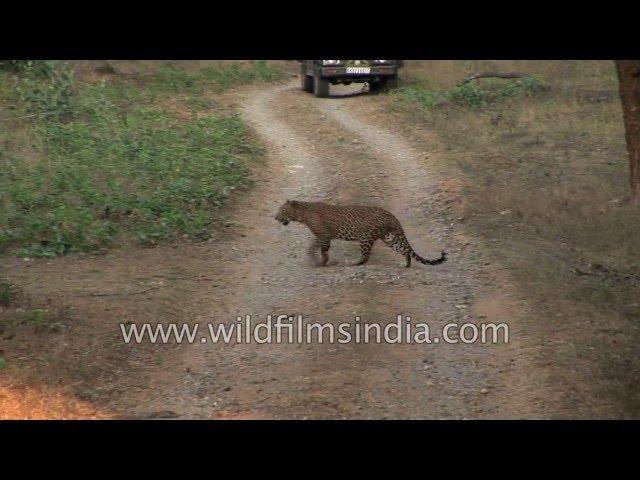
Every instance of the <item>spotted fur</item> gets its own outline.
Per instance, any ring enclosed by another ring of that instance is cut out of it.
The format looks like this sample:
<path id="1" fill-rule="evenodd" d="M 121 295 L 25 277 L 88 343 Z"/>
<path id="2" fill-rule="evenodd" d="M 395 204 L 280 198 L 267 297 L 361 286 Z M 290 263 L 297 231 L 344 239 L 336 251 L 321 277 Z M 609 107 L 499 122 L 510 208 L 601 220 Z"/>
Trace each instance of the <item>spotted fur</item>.
<path id="1" fill-rule="evenodd" d="M 303 223 L 310 229 L 315 236 L 315 240 L 310 247 L 309 252 L 313 256 L 319 248 L 322 256 L 322 265 L 326 265 L 328 261 L 328 256 L 331 240 L 336 239 L 360 242 L 361 258 L 355 265 L 361 265 L 367 262 L 370 256 L 371 249 L 376 240 L 381 240 L 395 251 L 403 255 L 406 259 L 406 267 L 410 267 L 412 258 L 424 264 L 435 265 L 446 262 L 446 254 L 443 250 L 439 259 L 426 259 L 417 254 L 410 245 L 400 223 L 394 215 L 380 207 L 353 205 L 332 205 L 320 202 L 307 202 L 287 200 L 280 208 L 275 218 L 285 226 L 291 221 Z"/>

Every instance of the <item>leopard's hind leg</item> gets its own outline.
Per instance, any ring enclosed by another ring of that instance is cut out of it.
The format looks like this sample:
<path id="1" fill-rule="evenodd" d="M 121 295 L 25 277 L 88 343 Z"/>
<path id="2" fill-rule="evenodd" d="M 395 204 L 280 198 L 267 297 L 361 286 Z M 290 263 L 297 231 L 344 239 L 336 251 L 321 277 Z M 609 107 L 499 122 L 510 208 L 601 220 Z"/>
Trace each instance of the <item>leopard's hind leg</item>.
<path id="1" fill-rule="evenodd" d="M 405 257 L 406 261 L 406 266 L 408 269 L 411 265 L 411 252 L 410 247 L 403 232 L 399 232 L 393 231 L 387 234 L 382 238 L 383 242 L 395 251 L 401 254 Z"/>
<path id="2" fill-rule="evenodd" d="M 363 265 L 369 260 L 372 247 L 375 241 L 374 238 L 366 237 L 361 239 L 360 240 L 361 257 L 359 261 L 354 264 L 356 265 Z"/>

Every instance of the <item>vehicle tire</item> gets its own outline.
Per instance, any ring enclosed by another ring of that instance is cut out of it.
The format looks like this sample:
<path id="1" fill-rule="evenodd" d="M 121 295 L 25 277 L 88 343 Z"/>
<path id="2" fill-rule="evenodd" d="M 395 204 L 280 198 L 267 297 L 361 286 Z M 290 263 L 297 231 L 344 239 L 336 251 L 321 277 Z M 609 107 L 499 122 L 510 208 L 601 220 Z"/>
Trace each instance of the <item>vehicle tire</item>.
<path id="1" fill-rule="evenodd" d="M 398 79 L 397 75 L 394 75 L 394 76 L 387 78 L 385 82 L 385 89 L 388 90 L 394 89 L 398 88 Z"/>
<path id="2" fill-rule="evenodd" d="M 369 84 L 369 91 L 372 93 L 378 93 L 384 89 L 386 84 L 386 80 L 383 79 L 376 82 L 372 81 L 368 82 Z"/>
<path id="3" fill-rule="evenodd" d="M 319 98 L 324 98 L 329 96 L 329 80 L 321 78 L 317 73 L 313 78 L 313 91 L 315 96 Z"/>
<path id="4" fill-rule="evenodd" d="M 306 65 L 302 64 L 300 68 L 300 72 L 301 90 L 308 92 L 313 92 L 313 78 L 307 74 L 307 70 Z"/>

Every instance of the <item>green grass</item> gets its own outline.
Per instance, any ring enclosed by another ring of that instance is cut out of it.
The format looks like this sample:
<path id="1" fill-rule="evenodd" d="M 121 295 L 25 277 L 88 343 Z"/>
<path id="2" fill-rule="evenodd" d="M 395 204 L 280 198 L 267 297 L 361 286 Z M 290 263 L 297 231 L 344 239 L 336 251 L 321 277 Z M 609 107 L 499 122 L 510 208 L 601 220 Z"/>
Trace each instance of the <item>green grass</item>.
<path id="1" fill-rule="evenodd" d="M 419 83 L 410 83 L 392 92 L 394 96 L 402 102 L 411 106 L 422 110 L 454 105 L 462 107 L 483 108 L 507 100 L 536 95 L 547 90 L 548 86 L 544 80 L 536 76 L 531 76 L 516 80 L 499 80 L 487 79 L 477 83 L 472 81 L 449 89 L 431 89 Z"/>
<path id="2" fill-rule="evenodd" d="M 191 72 L 175 66 L 164 66 L 152 78 L 152 89 L 158 92 L 181 93 L 188 92 L 192 94 L 201 93 L 208 88 L 218 92 L 234 86 L 256 82 L 267 82 L 282 79 L 282 72 L 272 68 L 263 60 L 250 61 L 249 67 L 236 63 L 229 64 L 223 68 L 215 67 L 205 67 L 196 72 Z"/>
<path id="3" fill-rule="evenodd" d="M 36 331 L 43 331 L 58 332 L 65 328 L 65 322 L 66 310 L 63 308 L 53 308 L 50 304 L 45 308 L 41 308 L 37 306 L 15 285 L 5 282 L 0 282 L 0 338 L 13 335 L 18 327 L 25 326 L 33 326 Z"/>
<path id="4" fill-rule="evenodd" d="M 280 74 L 261 62 L 254 62 L 249 66 L 230 65 L 190 72 L 173 67 L 165 67 L 143 82 L 123 81 L 78 84 L 74 81 L 72 72 L 60 64 L 54 64 L 54 72 L 41 73 L 27 67 L 17 75 L 5 73 L 3 92 L 12 102 L 14 116 L 27 116 L 24 120 L 0 123 L 0 251 L 17 250 L 20 255 L 52 257 L 75 251 L 88 251 L 113 244 L 123 237 L 130 237 L 145 245 L 152 245 L 178 234 L 207 239 L 213 211 L 222 205 L 233 191 L 250 185 L 248 159 L 260 155 L 260 149 L 251 139 L 248 129 L 235 114 L 224 114 L 212 108 L 216 100 L 208 95 L 241 83 L 276 80 Z M 176 103 L 182 115 L 174 113 Z"/>
<path id="5" fill-rule="evenodd" d="M 9 283 L 5 282 L 0 282 L 0 307 L 8 307 L 12 305 L 16 300 L 18 296 L 15 286 Z"/>

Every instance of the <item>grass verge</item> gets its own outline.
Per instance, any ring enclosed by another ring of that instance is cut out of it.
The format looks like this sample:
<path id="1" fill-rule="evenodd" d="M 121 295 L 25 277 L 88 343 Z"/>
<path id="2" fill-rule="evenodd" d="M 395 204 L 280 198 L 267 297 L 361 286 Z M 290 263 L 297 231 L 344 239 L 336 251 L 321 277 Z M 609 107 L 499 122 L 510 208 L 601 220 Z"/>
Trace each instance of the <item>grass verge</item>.
<path id="1" fill-rule="evenodd" d="M 13 250 L 24 256 L 52 257 L 76 251 L 89 251 L 131 239 L 145 245 L 153 245 L 179 234 L 207 239 L 214 211 L 223 204 L 233 191 L 250 185 L 248 162 L 260 155 L 260 150 L 237 115 L 217 109 L 216 96 L 234 85 L 279 79 L 281 73 L 264 62 L 230 63 L 188 70 L 169 65 L 143 77 L 101 79 L 96 82 L 75 81 L 72 67 L 62 62 L 17 62 L 0 73 L 1 94 L 6 100 L 0 113 L 4 118 L 0 125 L 0 244 L 0 252 Z"/>
<path id="2" fill-rule="evenodd" d="M 465 98 L 457 86 L 445 91 L 454 102 L 437 103 L 430 100 L 435 94 L 426 85 L 428 81 L 414 81 L 394 94 L 395 108 L 438 132 L 445 142 L 446 163 L 457 168 L 457 178 L 461 179 L 463 199 L 460 213 L 482 236 L 495 241 L 525 281 L 543 285 L 564 284 L 562 292 L 582 301 L 587 300 L 618 311 L 635 311 L 632 290 L 637 287 L 640 250 L 640 225 L 637 221 L 637 210 L 626 205 L 628 168 L 614 68 L 607 62 L 502 62 L 498 70 L 522 69 L 536 75 L 544 74 L 548 88 L 541 89 L 511 80 L 483 81 L 470 87 L 474 93 Z M 470 71 L 464 62 L 451 62 L 451 85 Z M 413 73 L 415 78 L 429 75 L 424 66 Z M 496 69 L 493 61 L 484 66 L 476 65 L 479 70 Z"/>
<path id="3" fill-rule="evenodd" d="M 628 162 L 615 72 L 612 61 L 476 61 L 408 62 L 405 85 L 389 97 L 390 108 L 417 129 L 436 131 L 443 142 L 438 161 L 448 180 L 452 201 L 451 220 L 461 223 L 481 238 L 495 257 L 519 283 L 538 314 L 527 327 L 546 349 L 548 361 L 564 367 L 562 381 L 578 383 L 582 389 L 589 378 L 599 382 L 603 391 L 617 399 L 617 415 L 637 416 L 640 411 L 640 392 L 634 370 L 637 366 L 637 341 L 640 318 L 638 291 L 640 284 L 640 226 L 637 209 L 628 205 Z M 513 80 L 479 81 L 462 92 L 454 85 L 469 74 L 481 71 L 525 71 L 540 79 L 546 88 L 535 88 Z M 602 412 L 603 399 L 592 404 Z"/>

